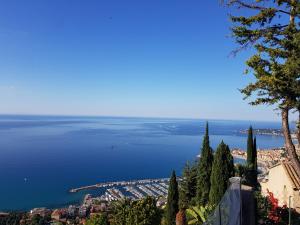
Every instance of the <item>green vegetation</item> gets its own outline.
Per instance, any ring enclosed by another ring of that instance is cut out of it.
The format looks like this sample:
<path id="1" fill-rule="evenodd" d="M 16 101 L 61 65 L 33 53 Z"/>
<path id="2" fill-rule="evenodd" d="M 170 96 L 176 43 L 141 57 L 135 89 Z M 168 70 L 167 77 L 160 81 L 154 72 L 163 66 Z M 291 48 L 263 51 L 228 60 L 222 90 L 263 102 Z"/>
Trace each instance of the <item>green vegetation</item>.
<path id="1" fill-rule="evenodd" d="M 86 225 L 108 225 L 110 224 L 108 220 L 108 218 L 106 214 L 99 214 L 97 215 L 91 217 L 93 218 L 91 218 L 86 221 Z"/>
<path id="2" fill-rule="evenodd" d="M 203 207 L 204 206 L 196 207 L 198 206 L 194 206 L 186 210 L 187 215 L 189 219 L 189 224 L 196 225 L 201 224 L 206 221 L 207 218 L 212 211 L 212 207 L 211 206 L 207 206 Z"/>
<path id="3" fill-rule="evenodd" d="M 161 211 L 156 206 L 156 200 L 150 197 L 145 197 L 147 198 L 137 201 L 131 201 L 127 199 L 128 200 L 120 201 L 116 202 L 115 204 L 112 221 L 112 225 L 132 225 L 136 224 L 151 225 L 159 225 L 161 221 Z"/>
<path id="4" fill-rule="evenodd" d="M 233 7 L 245 9 L 249 11 L 239 10 L 233 12 L 244 12 L 244 16 L 237 15 L 231 15 L 230 18 L 233 24 L 232 32 L 237 44 L 240 46 L 236 53 L 240 50 L 250 47 L 254 48 L 254 53 L 246 62 L 247 68 L 245 72 L 247 73 L 251 72 L 255 76 L 255 81 L 250 83 L 245 87 L 241 91 L 246 98 L 253 97 L 249 104 L 255 105 L 266 104 L 273 105 L 281 111 L 282 128 L 285 140 L 285 144 L 289 157 L 300 176 L 300 162 L 296 153 L 295 147 L 292 141 L 289 125 L 289 111 L 296 109 L 300 117 L 300 106 L 299 102 L 300 94 L 299 82 L 300 74 L 300 27 L 298 20 L 300 13 L 299 0 L 293 0 L 288 1 L 282 0 L 274 1 L 262 0 L 250 2 L 243 0 L 227 0 L 226 2 L 229 7 Z"/>
<path id="5" fill-rule="evenodd" d="M 253 133 L 251 125 L 248 131 L 247 148 L 247 164 L 245 168 L 244 169 L 244 174 L 246 182 L 245 183 L 250 186 L 255 187 L 257 186 L 257 176 L 258 172 L 257 171 L 257 153 L 256 138 L 253 138 Z"/>
<path id="6" fill-rule="evenodd" d="M 254 166 L 253 160 L 254 158 L 254 153 L 253 136 L 253 130 L 251 125 L 250 128 L 248 130 L 247 148 L 247 164 L 248 164 L 250 168 Z"/>
<path id="7" fill-rule="evenodd" d="M 178 213 L 179 209 L 179 200 L 178 183 L 177 183 L 175 171 L 173 171 L 170 180 L 169 185 L 167 202 L 166 213 L 166 221 L 167 225 L 175 225 L 176 223 L 176 214 Z"/>
<path id="8" fill-rule="evenodd" d="M 189 165 L 191 164 L 187 163 L 183 171 L 183 176 L 182 174 L 183 179 L 180 185 L 180 208 L 185 209 L 186 207 L 187 209 L 189 205 L 194 204 L 195 199 L 196 195 L 197 187 L 197 164 Z"/>
<path id="9" fill-rule="evenodd" d="M 0 225 L 19 225 L 21 220 L 27 218 L 27 214 L 25 213 L 19 213 L 13 212 L 11 213 L 7 216 L 3 217 L 0 217 Z"/>
<path id="10" fill-rule="evenodd" d="M 233 176 L 234 176 L 234 169 L 233 158 L 230 152 L 230 150 L 228 146 L 222 141 L 218 147 L 214 157 L 211 176 L 211 186 L 209 194 L 209 200 L 210 204 L 215 205 L 217 205 L 221 199 L 225 192 L 228 186 L 229 178 Z"/>
<path id="11" fill-rule="evenodd" d="M 209 195 L 209 192 L 211 184 L 211 174 L 213 161 L 213 157 L 212 148 L 210 147 L 208 129 L 208 122 L 206 125 L 206 130 L 205 135 L 203 141 L 201 152 L 201 155 L 198 166 L 198 170 L 197 191 L 197 200 L 198 204 L 203 205 L 207 204 Z"/>

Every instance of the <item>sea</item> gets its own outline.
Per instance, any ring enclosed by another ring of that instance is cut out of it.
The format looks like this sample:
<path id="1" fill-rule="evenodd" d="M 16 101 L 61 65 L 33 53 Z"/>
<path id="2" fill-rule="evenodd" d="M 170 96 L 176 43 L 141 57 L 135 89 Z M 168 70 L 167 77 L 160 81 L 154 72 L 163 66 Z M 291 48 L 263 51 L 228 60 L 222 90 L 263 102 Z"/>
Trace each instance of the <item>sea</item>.
<path id="1" fill-rule="evenodd" d="M 256 129 L 280 129 L 280 122 L 270 122 L 219 120 L 186 119 L 146 118 L 100 117 L 58 116 L 0 115 L 0 211 L 14 210 L 21 211 L 39 207 L 58 208 L 73 204 L 80 204 L 85 194 L 90 193 L 96 195 L 101 193 L 97 190 L 91 190 L 74 193 L 69 193 L 70 188 L 110 181 L 130 180 L 148 178 L 158 178 L 169 177 L 173 169 L 180 176 L 183 168 L 187 161 L 194 162 L 200 152 L 206 122 L 209 122 L 210 143 L 214 150 L 222 140 L 232 148 L 246 148 L 247 136 L 239 131 L 247 129 L 251 125 Z M 257 135 L 258 148 L 263 149 L 283 146 L 284 142 L 283 138 L 279 136 Z"/>

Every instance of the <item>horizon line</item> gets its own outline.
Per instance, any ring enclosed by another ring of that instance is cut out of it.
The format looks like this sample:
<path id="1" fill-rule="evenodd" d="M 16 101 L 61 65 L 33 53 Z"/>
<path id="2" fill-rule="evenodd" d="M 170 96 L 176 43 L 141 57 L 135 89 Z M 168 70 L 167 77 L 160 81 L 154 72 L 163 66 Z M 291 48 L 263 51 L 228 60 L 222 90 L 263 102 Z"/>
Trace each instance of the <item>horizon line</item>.
<path id="1" fill-rule="evenodd" d="M 73 115 L 67 114 L 38 114 L 32 113 L 34 114 L 24 113 L 0 113 L 0 116 L 33 116 L 48 117 L 46 116 L 52 117 L 56 117 L 54 116 L 61 117 L 97 117 L 118 118 L 131 118 L 158 119 L 165 119 L 186 120 L 205 120 L 209 121 L 209 120 L 230 121 L 239 121 L 260 122 L 281 122 L 279 118 L 279 120 L 263 120 L 243 119 L 234 119 L 214 118 L 210 118 L 190 117 L 182 117 L 154 116 L 135 116 L 115 115 L 102 115 L 82 114 Z M 294 120 L 289 121 L 293 123 Z"/>

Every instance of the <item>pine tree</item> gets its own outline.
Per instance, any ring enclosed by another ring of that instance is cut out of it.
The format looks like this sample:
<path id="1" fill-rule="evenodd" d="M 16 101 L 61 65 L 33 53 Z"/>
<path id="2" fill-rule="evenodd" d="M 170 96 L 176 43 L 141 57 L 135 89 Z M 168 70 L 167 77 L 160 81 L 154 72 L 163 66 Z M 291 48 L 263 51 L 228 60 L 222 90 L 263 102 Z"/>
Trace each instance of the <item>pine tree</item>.
<path id="1" fill-rule="evenodd" d="M 252 169 L 254 166 L 253 161 L 254 157 L 254 153 L 253 138 L 253 130 L 251 125 L 248 131 L 247 148 L 247 163 L 248 167 Z"/>
<path id="2" fill-rule="evenodd" d="M 197 176 L 197 166 L 196 164 L 190 165 L 188 161 L 183 171 L 183 175 L 182 178 L 183 178 L 180 185 L 180 208 L 183 209 L 187 208 L 191 203 L 192 199 L 196 196 Z"/>
<path id="3" fill-rule="evenodd" d="M 176 178 L 176 176 L 175 171 L 173 171 L 170 179 L 168 193 L 167 202 L 166 219 L 167 225 L 175 225 L 176 223 L 176 214 L 178 213 L 179 209 L 179 201 L 178 184 Z"/>
<path id="4" fill-rule="evenodd" d="M 263 0 L 252 1 L 242 0 L 224 0 L 229 7 L 234 7 L 233 13 L 243 12 L 243 15 L 229 15 L 233 25 L 231 29 L 236 42 L 239 46 L 235 53 L 243 49 L 247 49 L 253 47 L 252 55 L 246 62 L 247 68 L 245 73 L 252 73 L 255 79 L 253 80 L 245 87 L 241 91 L 245 98 L 251 97 L 250 105 L 256 105 L 265 104 L 274 106 L 281 111 L 282 128 L 285 141 L 285 147 L 289 157 L 295 168 L 298 175 L 300 176 L 300 161 L 296 152 L 295 146 L 292 140 L 289 124 L 289 111 L 296 109 L 300 117 L 300 106 L 299 102 L 300 94 L 300 84 L 299 80 L 300 76 L 300 26 L 299 21 L 300 13 L 299 0 L 279 0 L 275 1 Z"/>
<path id="5" fill-rule="evenodd" d="M 212 167 L 211 178 L 211 186 L 209 194 L 209 203 L 213 205 L 217 205 L 221 199 L 227 189 L 229 182 L 229 178 L 233 176 L 234 176 L 234 169 L 233 158 L 230 152 L 228 145 L 227 145 L 222 141 L 219 145 L 215 154 L 213 163 Z"/>
<path id="6" fill-rule="evenodd" d="M 208 123 L 206 125 L 206 130 L 202 145 L 201 154 L 201 156 L 199 160 L 198 170 L 197 183 L 197 200 L 199 205 L 206 205 L 208 201 L 210 188 L 211 186 L 211 182 L 210 180 L 212 168 L 213 158 L 213 154 L 212 149 L 210 146 L 209 138 Z"/>

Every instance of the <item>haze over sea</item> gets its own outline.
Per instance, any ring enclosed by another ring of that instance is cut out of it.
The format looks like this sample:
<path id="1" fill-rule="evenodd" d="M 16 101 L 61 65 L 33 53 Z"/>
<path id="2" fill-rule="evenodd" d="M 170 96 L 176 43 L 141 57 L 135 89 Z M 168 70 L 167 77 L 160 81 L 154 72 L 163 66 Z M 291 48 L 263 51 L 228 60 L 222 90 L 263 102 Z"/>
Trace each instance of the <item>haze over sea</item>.
<path id="1" fill-rule="evenodd" d="M 113 117 L 78 117 L 56 116 L 23 116 L 1 115 L 0 123 L 0 210 L 23 210 L 38 207 L 58 207 L 80 202 L 86 192 L 72 194 L 67 192 L 70 188 L 107 181 L 126 180 L 144 178 L 155 178 L 168 177 L 174 168 L 179 175 L 187 160 L 194 161 L 200 149 L 206 120 L 188 119 L 121 118 Z M 250 124 L 255 128 L 280 128 L 280 122 L 268 122 L 209 120 L 211 145 L 214 149 L 223 139 L 230 147 L 246 148 L 246 135 L 239 133 L 240 130 L 247 129 Z M 269 148 L 283 146 L 283 137 L 258 135 L 257 140 L 259 148 Z M 99 190 L 91 192 L 97 194 Z"/>

